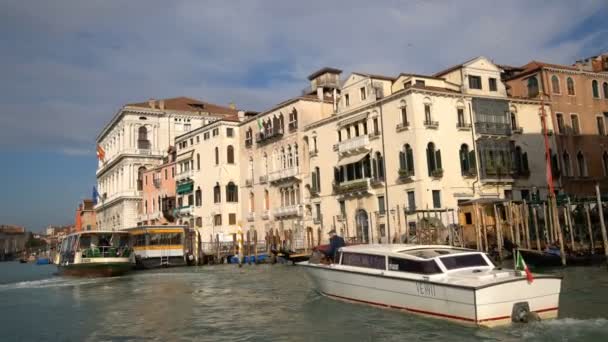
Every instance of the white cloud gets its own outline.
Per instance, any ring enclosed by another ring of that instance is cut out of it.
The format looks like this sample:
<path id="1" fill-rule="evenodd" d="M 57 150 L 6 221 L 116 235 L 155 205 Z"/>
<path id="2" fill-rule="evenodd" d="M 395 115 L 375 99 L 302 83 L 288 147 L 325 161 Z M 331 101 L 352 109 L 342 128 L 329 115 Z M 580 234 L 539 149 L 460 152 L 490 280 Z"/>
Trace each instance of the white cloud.
<path id="1" fill-rule="evenodd" d="M 0 147 L 19 146 L 36 148 L 54 146 L 58 149 L 71 152 L 89 149 L 102 125 L 126 102 L 141 101 L 151 97 L 190 96 L 221 104 L 234 101 L 241 107 L 261 110 L 297 94 L 306 84 L 305 76 L 320 67 L 330 65 L 341 69 L 393 74 L 400 72 L 430 73 L 479 55 L 484 55 L 504 64 L 524 64 L 532 58 L 566 64 L 585 55 L 599 38 L 591 32 L 583 39 L 569 35 L 590 16 L 608 7 L 603 1 L 463 1 L 455 2 L 433 1 L 355 1 L 317 2 L 250 1 L 212 2 L 190 1 L 94 1 L 28 2 L 9 0 L 0 5 L 0 36 L 8 45 L 0 56 L 0 70 L 3 76 L 0 82 Z"/>

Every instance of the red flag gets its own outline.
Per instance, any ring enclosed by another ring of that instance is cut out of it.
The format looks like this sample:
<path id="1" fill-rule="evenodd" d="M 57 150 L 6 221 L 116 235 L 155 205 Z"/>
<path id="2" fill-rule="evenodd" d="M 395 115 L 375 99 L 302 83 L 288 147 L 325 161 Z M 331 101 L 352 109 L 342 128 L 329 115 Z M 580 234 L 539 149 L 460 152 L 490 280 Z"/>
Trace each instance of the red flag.
<path id="1" fill-rule="evenodd" d="M 97 158 L 103 162 L 105 159 L 105 152 L 103 148 L 99 145 L 97 145 Z"/>
<path id="2" fill-rule="evenodd" d="M 529 283 L 533 282 L 534 278 L 529 268 L 518 250 L 517 253 L 517 257 L 515 266 L 516 270 L 524 271 L 526 275 L 527 280 Z"/>

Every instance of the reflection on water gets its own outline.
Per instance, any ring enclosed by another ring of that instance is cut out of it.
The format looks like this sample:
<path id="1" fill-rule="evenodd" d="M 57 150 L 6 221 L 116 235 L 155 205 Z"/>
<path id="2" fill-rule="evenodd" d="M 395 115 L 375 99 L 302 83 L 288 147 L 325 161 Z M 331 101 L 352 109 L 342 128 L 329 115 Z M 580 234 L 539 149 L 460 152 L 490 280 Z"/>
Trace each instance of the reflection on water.
<path id="1" fill-rule="evenodd" d="M 191 267 L 133 273 L 124 277 L 95 279 L 64 278 L 53 275 L 53 266 L 20 265 L 15 263 L 1 263 L 0 268 L 0 320 L 2 324 L 2 341 L 44 340 L 93 341 L 173 341 L 177 340 L 220 341 L 396 341 L 412 340 L 425 341 L 443 340 L 456 341 L 480 340 L 517 341 L 525 340 L 544 341 L 595 341 L 608 339 L 608 300 L 604 295 L 608 289 L 608 271 L 604 268 L 573 268 L 562 271 L 565 278 L 559 320 L 497 329 L 477 329 L 392 311 L 336 301 L 319 296 L 312 290 L 302 268 L 281 265 Z"/>

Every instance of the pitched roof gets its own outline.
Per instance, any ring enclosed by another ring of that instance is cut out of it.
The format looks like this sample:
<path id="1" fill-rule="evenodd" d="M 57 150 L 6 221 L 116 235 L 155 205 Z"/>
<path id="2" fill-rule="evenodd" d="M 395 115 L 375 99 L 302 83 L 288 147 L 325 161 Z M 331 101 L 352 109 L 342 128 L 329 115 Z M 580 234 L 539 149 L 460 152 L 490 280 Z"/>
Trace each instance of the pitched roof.
<path id="1" fill-rule="evenodd" d="M 477 56 L 475 57 L 470 59 L 462 63 L 449 67 L 434 74 L 431 76 L 437 77 L 441 76 L 458 69 L 471 62 L 483 56 Z"/>
<path id="2" fill-rule="evenodd" d="M 357 72 L 352 72 L 352 74 L 356 74 L 359 75 L 376 79 L 379 79 L 391 81 L 395 81 L 397 78 L 389 76 L 382 75 L 376 74 L 365 73 Z"/>
<path id="3" fill-rule="evenodd" d="M 426 78 L 431 79 L 444 80 L 444 78 L 434 76 L 418 74 L 410 73 L 400 73 L 398 77 L 405 76 L 415 77 Z"/>
<path id="4" fill-rule="evenodd" d="M 548 67 L 561 69 L 574 70 L 578 70 L 578 68 L 571 66 L 547 63 L 539 61 L 534 60 L 523 66 L 524 72 L 535 70 L 542 67 Z"/>
<path id="5" fill-rule="evenodd" d="M 308 80 L 312 80 L 318 76 L 323 74 L 326 73 L 332 73 L 341 74 L 342 72 L 342 70 L 330 67 L 325 67 L 314 72 L 310 75 L 308 76 Z"/>
<path id="6" fill-rule="evenodd" d="M 160 101 L 164 101 L 164 106 L 165 110 L 169 110 L 191 112 L 208 112 L 212 114 L 229 115 L 238 115 L 238 110 L 210 103 L 187 97 L 177 97 L 165 99 L 153 100 L 144 102 L 127 104 L 126 106 L 154 109 L 159 109 Z M 153 101 L 154 108 L 149 105 Z"/>

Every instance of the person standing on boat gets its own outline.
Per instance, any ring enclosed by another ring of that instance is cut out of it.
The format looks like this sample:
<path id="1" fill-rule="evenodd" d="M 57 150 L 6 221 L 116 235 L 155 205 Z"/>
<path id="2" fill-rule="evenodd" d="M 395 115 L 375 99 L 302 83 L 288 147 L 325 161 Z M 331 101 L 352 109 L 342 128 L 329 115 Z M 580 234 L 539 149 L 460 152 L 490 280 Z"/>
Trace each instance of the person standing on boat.
<path id="1" fill-rule="evenodd" d="M 335 229 L 333 229 L 329 231 L 330 239 L 329 238 L 330 244 L 330 248 L 327 253 L 326 256 L 333 261 L 338 250 L 342 247 L 346 246 L 346 244 L 343 238 L 336 233 Z"/>

